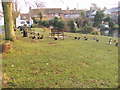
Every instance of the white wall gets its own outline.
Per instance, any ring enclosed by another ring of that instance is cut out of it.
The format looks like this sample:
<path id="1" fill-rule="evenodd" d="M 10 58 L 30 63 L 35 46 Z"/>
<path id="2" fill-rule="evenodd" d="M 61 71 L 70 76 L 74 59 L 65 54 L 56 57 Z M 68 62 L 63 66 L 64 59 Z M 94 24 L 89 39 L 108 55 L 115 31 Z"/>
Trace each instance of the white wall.
<path id="1" fill-rule="evenodd" d="M 30 17 L 30 25 L 29 23 L 30 27 L 33 23 L 33 21 Z"/>
<path id="2" fill-rule="evenodd" d="M 77 18 L 81 15 L 79 14 L 67 14 L 63 16 L 66 18 Z"/>
<path id="3" fill-rule="evenodd" d="M 29 25 L 27 23 L 27 21 L 25 20 L 21 20 L 20 14 L 17 19 L 16 17 L 16 27 L 23 26 L 25 24 L 27 24 L 28 26 L 30 26 L 33 24 L 33 21 L 30 17 L 30 24 Z"/>
<path id="4" fill-rule="evenodd" d="M 0 26 L 3 26 L 4 24 L 4 19 L 1 15 L 0 17 Z"/>

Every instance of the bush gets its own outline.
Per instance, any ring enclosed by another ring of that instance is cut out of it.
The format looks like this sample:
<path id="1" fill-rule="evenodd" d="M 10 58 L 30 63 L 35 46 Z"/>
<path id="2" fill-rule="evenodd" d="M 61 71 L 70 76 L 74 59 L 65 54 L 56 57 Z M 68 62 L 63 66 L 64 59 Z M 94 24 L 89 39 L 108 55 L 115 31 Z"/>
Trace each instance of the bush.
<path id="1" fill-rule="evenodd" d="M 34 28 L 38 28 L 40 26 L 37 24 L 32 24 L 31 27 Z"/>
<path id="2" fill-rule="evenodd" d="M 59 21 L 58 24 L 57 29 L 64 29 L 64 22 L 63 21 Z"/>
<path id="3" fill-rule="evenodd" d="M 38 24 L 38 21 L 34 19 L 36 18 L 34 17 L 32 17 L 33 22 L 36 24 Z"/>
<path id="4" fill-rule="evenodd" d="M 70 28 L 67 24 L 66 22 L 64 25 L 64 31 L 66 32 L 70 32 Z"/>
<path id="5" fill-rule="evenodd" d="M 42 21 L 41 24 L 42 25 L 45 27 L 49 27 L 50 25 L 49 21 Z"/>
<path id="6" fill-rule="evenodd" d="M 82 28 L 86 31 L 93 31 L 93 27 L 84 27 Z"/>
<path id="7" fill-rule="evenodd" d="M 62 19 L 57 17 L 54 18 L 49 21 L 49 24 L 55 28 L 56 29 L 64 29 L 64 23 Z"/>
<path id="8" fill-rule="evenodd" d="M 76 26 L 74 21 L 72 20 L 70 21 L 68 21 L 67 24 L 69 27 L 71 32 L 76 32 L 78 30 L 77 26 Z"/>
<path id="9" fill-rule="evenodd" d="M 78 32 L 86 34 L 91 32 L 92 30 L 93 32 L 93 27 L 80 27 L 78 31 Z"/>
<path id="10" fill-rule="evenodd" d="M 90 34 L 95 35 L 100 35 L 100 32 L 95 30 L 93 31 L 91 31 Z"/>
<path id="11" fill-rule="evenodd" d="M 118 24 L 114 24 L 113 28 L 116 29 L 118 29 L 119 25 L 118 27 Z"/>
<path id="12" fill-rule="evenodd" d="M 99 25 L 100 30 L 104 30 L 105 29 L 105 25 Z"/>
<path id="13" fill-rule="evenodd" d="M 80 29 L 79 27 L 80 31 L 93 31 L 93 27 L 80 27 Z"/>

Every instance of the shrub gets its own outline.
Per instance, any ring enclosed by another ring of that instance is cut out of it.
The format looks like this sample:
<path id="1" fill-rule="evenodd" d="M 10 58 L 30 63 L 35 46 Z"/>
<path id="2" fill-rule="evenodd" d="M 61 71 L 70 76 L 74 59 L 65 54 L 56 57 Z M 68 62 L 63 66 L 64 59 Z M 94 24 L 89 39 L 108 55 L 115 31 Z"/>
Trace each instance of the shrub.
<path id="1" fill-rule="evenodd" d="M 119 27 L 118 24 L 114 24 L 113 28 L 116 29 Z"/>
<path id="2" fill-rule="evenodd" d="M 67 24 L 69 27 L 71 32 L 76 32 L 78 30 L 77 26 L 76 26 L 74 21 L 72 20 L 70 21 L 68 21 Z"/>
<path id="3" fill-rule="evenodd" d="M 105 25 L 99 25 L 100 30 L 104 30 L 105 29 Z"/>
<path id="4" fill-rule="evenodd" d="M 96 30 L 92 31 L 91 30 L 90 34 L 95 35 L 100 35 L 100 32 Z"/>
<path id="5" fill-rule="evenodd" d="M 36 28 L 40 26 L 37 24 L 32 24 L 31 26 L 32 28 Z"/>
<path id="6" fill-rule="evenodd" d="M 59 29 L 64 29 L 64 22 L 63 21 L 60 21 L 56 23 L 58 24 L 56 28 Z"/>
<path id="7" fill-rule="evenodd" d="M 42 21 L 41 24 L 42 25 L 45 27 L 49 27 L 50 25 L 49 21 Z"/>
<path id="8" fill-rule="evenodd" d="M 93 31 L 93 27 L 84 27 L 82 28 L 86 31 Z"/>
<path id="9" fill-rule="evenodd" d="M 51 25 L 56 29 L 63 29 L 64 27 L 64 23 L 62 19 L 57 17 L 54 18 L 49 21 L 50 25 Z"/>
<path id="10" fill-rule="evenodd" d="M 66 22 L 64 25 L 64 31 L 66 32 L 70 32 L 70 28 L 67 24 Z"/>
<path id="11" fill-rule="evenodd" d="M 32 17 L 34 23 L 37 24 L 39 23 L 37 22 L 39 21 L 35 20 L 35 17 Z"/>
<path id="12" fill-rule="evenodd" d="M 78 32 L 85 33 L 86 34 L 87 33 L 91 33 L 89 32 L 93 31 L 93 27 L 80 27 L 78 31 Z"/>

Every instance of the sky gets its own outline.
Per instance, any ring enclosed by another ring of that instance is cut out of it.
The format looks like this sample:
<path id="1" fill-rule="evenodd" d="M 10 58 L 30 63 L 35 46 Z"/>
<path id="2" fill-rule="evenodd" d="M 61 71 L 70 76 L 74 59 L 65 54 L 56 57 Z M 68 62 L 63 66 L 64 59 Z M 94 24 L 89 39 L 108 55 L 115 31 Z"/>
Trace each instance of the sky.
<path id="1" fill-rule="evenodd" d="M 118 3 L 120 0 L 40 0 L 39 1 L 44 2 L 45 2 L 46 9 L 47 8 L 60 8 L 64 10 L 68 9 L 66 8 L 69 7 L 69 9 L 75 9 L 73 8 L 84 9 L 89 9 L 92 3 L 98 4 L 96 5 L 101 8 L 107 7 L 105 8 L 109 9 L 113 7 L 117 7 L 118 5 Z M 27 13 L 29 10 L 29 6 L 24 3 L 24 1 L 29 2 L 29 4 L 33 4 L 35 2 L 33 1 L 37 1 L 39 0 L 22 0 L 18 0 L 19 5 L 19 9 L 20 8 L 22 13 Z"/>

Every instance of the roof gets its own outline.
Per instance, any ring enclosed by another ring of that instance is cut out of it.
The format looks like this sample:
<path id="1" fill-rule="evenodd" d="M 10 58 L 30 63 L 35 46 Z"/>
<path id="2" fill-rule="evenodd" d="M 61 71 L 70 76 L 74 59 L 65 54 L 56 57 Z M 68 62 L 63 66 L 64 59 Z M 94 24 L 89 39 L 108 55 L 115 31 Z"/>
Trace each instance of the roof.
<path id="1" fill-rule="evenodd" d="M 87 15 L 92 15 L 96 14 L 96 10 L 89 10 L 87 11 L 86 12 Z"/>
<path id="2" fill-rule="evenodd" d="M 120 7 L 113 7 L 115 8 L 108 9 L 104 11 L 105 14 L 109 14 L 116 13 L 119 11 L 120 11 Z"/>
<path id="3" fill-rule="evenodd" d="M 77 14 L 81 13 L 82 10 L 63 10 L 63 13 L 66 14 L 74 14 L 72 13 Z"/>
<path id="4" fill-rule="evenodd" d="M 21 15 L 21 20 L 29 20 L 29 14 L 21 14 L 20 17 Z"/>
<path id="5" fill-rule="evenodd" d="M 53 13 L 51 14 L 59 13 L 63 13 L 61 8 L 45 8 L 41 9 L 31 9 L 30 13 L 31 11 L 31 15 L 32 14 L 36 13 L 34 14 L 38 13 L 37 14 L 41 12 L 44 14 L 49 14 Z"/>

